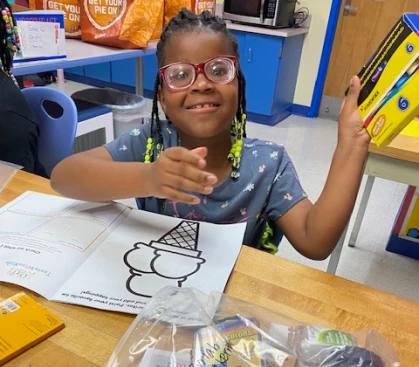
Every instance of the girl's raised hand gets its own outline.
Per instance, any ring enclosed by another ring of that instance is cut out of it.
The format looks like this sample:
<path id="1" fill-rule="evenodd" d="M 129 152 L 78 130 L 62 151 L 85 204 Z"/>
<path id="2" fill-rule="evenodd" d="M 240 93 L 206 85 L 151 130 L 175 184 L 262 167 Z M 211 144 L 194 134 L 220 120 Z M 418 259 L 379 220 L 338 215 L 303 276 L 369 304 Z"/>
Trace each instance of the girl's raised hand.
<path id="1" fill-rule="evenodd" d="M 363 125 L 362 117 L 358 109 L 358 100 L 361 88 L 359 76 L 354 76 L 351 80 L 348 94 L 343 104 L 339 120 L 338 139 L 339 144 L 349 145 L 354 148 L 358 147 L 367 148 L 370 141 L 370 137 Z"/>
<path id="2" fill-rule="evenodd" d="M 207 148 L 197 148 L 193 150 L 189 150 L 182 147 L 175 147 L 165 150 L 155 162 L 151 163 L 150 192 L 153 197 L 168 199 L 189 204 L 200 204 L 199 197 L 185 193 L 185 191 L 199 193 L 206 195 L 211 194 L 217 181 L 216 176 L 208 172 L 204 171 L 206 164 L 205 158 L 208 153 Z"/>

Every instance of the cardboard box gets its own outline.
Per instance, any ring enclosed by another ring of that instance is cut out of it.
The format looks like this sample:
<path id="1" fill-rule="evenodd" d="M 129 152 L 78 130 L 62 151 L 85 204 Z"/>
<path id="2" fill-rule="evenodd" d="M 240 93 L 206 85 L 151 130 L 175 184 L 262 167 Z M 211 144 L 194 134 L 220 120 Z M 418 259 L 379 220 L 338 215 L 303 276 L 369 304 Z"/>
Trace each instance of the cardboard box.
<path id="1" fill-rule="evenodd" d="M 64 20 L 64 11 L 51 11 L 47 10 L 37 11 L 33 10 L 29 11 L 19 12 L 14 15 L 18 28 L 21 45 L 21 53 L 14 58 L 14 64 L 18 64 L 26 62 L 40 61 L 62 59 L 66 59 L 66 50 Z"/>
<path id="2" fill-rule="evenodd" d="M 359 74 L 361 82 L 361 91 L 358 103 L 360 112 L 367 130 L 377 146 L 387 145 L 418 115 L 419 111 L 419 13 L 406 13 L 400 19 L 380 45 L 377 50 L 364 66 Z"/>
<path id="3" fill-rule="evenodd" d="M 411 257 L 419 260 L 419 189 L 413 186 L 409 186 L 401 207 L 397 216 L 388 242 L 386 248 L 387 251 Z"/>

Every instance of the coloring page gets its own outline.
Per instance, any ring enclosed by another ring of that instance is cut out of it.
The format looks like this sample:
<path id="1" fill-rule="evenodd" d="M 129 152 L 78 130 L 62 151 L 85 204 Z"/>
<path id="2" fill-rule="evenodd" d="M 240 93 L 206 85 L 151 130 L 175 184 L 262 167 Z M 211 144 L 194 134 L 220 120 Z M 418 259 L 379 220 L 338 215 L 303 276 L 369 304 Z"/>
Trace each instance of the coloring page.
<path id="1" fill-rule="evenodd" d="M 246 224 L 218 225 L 201 222 L 197 222 L 162 216 L 142 211 L 132 210 L 128 216 L 113 232 L 54 296 L 53 300 L 110 310 L 133 313 L 138 313 L 155 293 L 164 286 L 185 287 L 194 287 L 205 293 L 213 291 L 223 291 L 241 249 Z"/>

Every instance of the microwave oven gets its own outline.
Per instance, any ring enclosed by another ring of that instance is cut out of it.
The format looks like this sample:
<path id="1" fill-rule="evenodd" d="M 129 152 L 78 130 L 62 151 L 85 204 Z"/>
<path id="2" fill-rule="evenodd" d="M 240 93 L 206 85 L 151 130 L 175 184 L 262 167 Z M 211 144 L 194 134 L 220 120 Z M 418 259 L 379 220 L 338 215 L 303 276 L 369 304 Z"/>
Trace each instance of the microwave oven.
<path id="1" fill-rule="evenodd" d="M 294 16 L 297 0 L 224 0 L 223 13 L 223 19 L 234 22 L 262 26 L 272 28 L 282 28 L 291 27 L 294 22 Z"/>

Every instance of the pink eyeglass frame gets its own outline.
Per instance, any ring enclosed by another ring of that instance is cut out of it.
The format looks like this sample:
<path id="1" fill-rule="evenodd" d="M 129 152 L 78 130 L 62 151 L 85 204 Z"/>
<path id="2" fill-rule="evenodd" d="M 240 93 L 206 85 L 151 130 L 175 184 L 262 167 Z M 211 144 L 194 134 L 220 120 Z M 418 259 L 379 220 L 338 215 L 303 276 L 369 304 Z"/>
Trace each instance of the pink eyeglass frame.
<path id="1" fill-rule="evenodd" d="M 197 64 L 182 62 L 171 63 L 171 64 L 164 66 L 159 69 L 159 73 L 164 81 L 166 85 L 170 90 L 174 91 L 178 91 L 185 90 L 189 88 L 195 83 L 197 78 L 200 73 L 203 73 L 208 80 L 212 83 L 219 84 L 228 84 L 233 80 L 236 75 L 237 71 L 237 66 L 238 60 L 236 56 L 221 55 L 216 57 L 211 58 L 202 63 Z M 233 62 L 234 67 L 235 71 L 230 79 L 224 82 L 218 82 L 220 83 L 215 82 L 208 78 L 205 71 L 205 65 L 209 62 L 221 58 L 228 59 Z M 195 71 L 195 75 L 192 81 L 188 86 L 180 88 L 174 88 L 169 85 L 166 74 L 167 69 L 174 65 L 189 65 L 193 67 Z"/>

